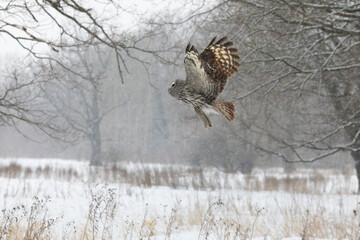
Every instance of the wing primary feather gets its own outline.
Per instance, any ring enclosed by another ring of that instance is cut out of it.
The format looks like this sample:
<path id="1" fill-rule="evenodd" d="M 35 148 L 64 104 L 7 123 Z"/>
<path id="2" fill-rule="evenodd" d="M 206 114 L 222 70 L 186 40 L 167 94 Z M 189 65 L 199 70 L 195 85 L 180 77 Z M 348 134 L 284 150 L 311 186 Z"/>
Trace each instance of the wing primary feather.
<path id="1" fill-rule="evenodd" d="M 186 48 L 185 54 L 186 53 L 191 51 L 195 51 L 193 52 L 198 53 L 197 49 L 192 45 L 189 43 Z"/>
<path id="2" fill-rule="evenodd" d="M 221 46 L 228 47 L 233 46 L 233 43 L 232 42 L 228 42 L 224 44 Z"/>
<path id="3" fill-rule="evenodd" d="M 222 38 L 215 43 L 216 44 L 220 44 L 228 38 L 226 37 L 224 37 Z"/>
<path id="4" fill-rule="evenodd" d="M 191 46 L 190 51 L 193 51 L 197 53 L 197 51 L 195 47 L 193 46 Z"/>
<path id="5" fill-rule="evenodd" d="M 213 44 L 216 40 L 217 36 L 215 36 L 208 45 L 209 46 Z"/>
<path id="6" fill-rule="evenodd" d="M 191 47 L 191 46 L 190 42 L 189 42 L 186 48 L 186 51 L 184 52 L 189 52 Z"/>

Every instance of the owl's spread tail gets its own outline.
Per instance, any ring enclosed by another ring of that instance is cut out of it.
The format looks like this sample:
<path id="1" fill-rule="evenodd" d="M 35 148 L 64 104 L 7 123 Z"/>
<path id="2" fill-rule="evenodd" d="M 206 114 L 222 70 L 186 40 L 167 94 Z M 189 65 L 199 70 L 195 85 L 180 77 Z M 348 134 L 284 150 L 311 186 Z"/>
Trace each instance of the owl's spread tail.
<path id="1" fill-rule="evenodd" d="M 230 121 L 234 121 L 235 119 L 235 112 L 236 108 L 234 104 L 229 102 L 219 101 L 215 101 L 214 106 L 216 109 Z"/>

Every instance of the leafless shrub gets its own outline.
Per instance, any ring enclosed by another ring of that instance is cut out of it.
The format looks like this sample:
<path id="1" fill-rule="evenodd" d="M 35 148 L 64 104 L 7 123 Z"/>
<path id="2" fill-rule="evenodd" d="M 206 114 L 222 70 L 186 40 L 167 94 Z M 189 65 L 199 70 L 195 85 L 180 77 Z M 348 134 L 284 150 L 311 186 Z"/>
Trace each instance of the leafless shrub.
<path id="1" fill-rule="evenodd" d="M 0 239 L 6 239 L 13 234 L 17 227 L 19 220 L 23 218 L 26 215 L 23 204 L 21 207 L 17 206 L 9 210 L 4 209 L 3 211 L 2 209 L 2 214 L 0 232 Z"/>
<path id="2" fill-rule="evenodd" d="M 269 191 L 273 190 L 277 190 L 279 187 L 279 180 L 275 177 L 266 176 L 264 182 L 264 190 Z"/>
<path id="3" fill-rule="evenodd" d="M 305 240 L 309 239 L 308 235 L 308 231 L 309 217 L 309 210 L 306 210 L 305 222 L 303 226 L 302 232 L 300 233 L 301 239 L 301 240 Z"/>
<path id="4" fill-rule="evenodd" d="M 35 171 L 36 175 L 39 176 L 42 174 L 42 168 L 41 167 L 37 167 Z"/>
<path id="5" fill-rule="evenodd" d="M 67 174 L 67 179 L 69 182 L 72 178 L 77 179 L 79 178 L 78 172 L 75 170 L 71 168 L 68 168 L 67 171 L 66 176 Z"/>
<path id="6" fill-rule="evenodd" d="M 168 221 L 167 224 L 165 236 L 165 240 L 170 240 L 171 235 L 173 230 L 178 227 L 176 225 L 176 220 L 178 216 L 178 211 L 180 206 L 180 202 L 182 201 L 179 201 L 175 207 L 171 209 L 171 213 Z"/>
<path id="7" fill-rule="evenodd" d="M 150 170 L 151 171 L 150 169 L 144 169 L 144 173 L 143 186 L 147 187 L 151 187 L 152 185 L 151 174 Z"/>
<path id="8" fill-rule="evenodd" d="M 92 183 L 97 182 L 99 178 L 106 183 L 116 182 L 129 184 L 133 186 L 141 186 L 145 187 L 160 186 L 167 186 L 176 189 L 215 190 L 216 189 L 242 189 L 252 191 L 280 191 L 302 193 L 310 193 L 321 194 L 325 192 L 342 193 L 352 193 L 351 187 L 339 189 L 334 184 L 329 189 L 329 181 L 336 181 L 336 178 L 342 178 L 346 181 L 350 181 L 353 176 L 354 178 L 355 170 L 344 176 L 339 172 L 334 172 L 330 174 L 315 170 L 308 170 L 302 173 L 301 169 L 294 170 L 291 174 L 285 172 L 280 175 L 276 175 L 276 173 L 266 173 L 262 176 L 255 173 L 250 174 L 232 173 L 226 173 L 220 172 L 215 169 L 203 169 L 196 167 L 181 167 L 167 166 L 157 167 L 144 165 L 140 167 L 129 168 L 125 165 L 121 166 L 114 165 L 110 167 L 92 167 L 87 171 L 80 172 L 72 167 L 57 169 L 51 166 L 33 168 L 27 167 L 25 168 L 14 162 L 7 166 L 0 166 L 0 176 L 12 178 L 17 178 L 21 177 L 28 178 L 33 174 L 38 177 L 53 178 L 68 181 L 86 178 Z"/>
<path id="9" fill-rule="evenodd" d="M 91 201 L 89 207 L 88 218 L 84 229 L 82 238 L 99 239 L 97 238 L 106 239 L 112 239 L 112 232 L 115 214 L 116 204 L 116 196 L 114 188 L 108 188 L 106 184 L 102 186 L 98 185 L 91 193 Z"/>
<path id="10" fill-rule="evenodd" d="M 150 239 L 150 237 L 155 235 L 155 231 L 156 219 L 149 219 L 148 216 L 148 204 L 146 204 L 146 207 L 144 215 L 139 232 L 138 233 L 138 238 L 141 240 L 146 239 Z"/>
<path id="11" fill-rule="evenodd" d="M 360 231 L 358 212 L 358 206 L 351 214 L 345 213 L 331 217 L 323 206 L 308 210 L 297 209 L 298 204 L 294 202 L 295 210 L 291 207 L 280 211 L 279 218 L 285 218 L 283 222 L 277 218 L 271 222 L 272 216 L 262 214 L 264 210 L 255 206 L 250 202 L 249 206 L 236 211 L 236 204 L 220 200 L 213 202 L 207 207 L 207 201 L 196 200 L 191 206 L 192 210 L 187 207 L 183 209 L 180 205 L 180 201 L 173 206 L 168 216 L 163 216 L 158 211 L 155 216 L 148 213 L 151 208 L 148 204 L 143 211 L 138 212 L 143 215 L 142 221 L 138 222 L 127 217 L 125 221 L 123 234 L 121 239 L 127 240 L 134 239 L 152 239 L 162 233 L 165 240 L 170 240 L 179 226 L 200 226 L 197 239 L 219 239 L 228 240 L 257 238 L 268 235 L 266 228 L 273 228 L 271 237 L 276 239 L 297 235 L 302 239 L 326 238 L 339 239 L 359 239 Z M 49 219 L 47 205 L 49 198 L 42 199 L 35 198 L 30 210 L 23 206 L 14 207 L 8 210 L 3 210 L 0 220 L 0 240 L 7 239 L 18 239 L 22 240 L 37 239 L 61 239 L 53 233 L 54 228 L 60 229 L 57 218 Z M 113 225 L 119 220 L 115 216 L 117 203 L 115 190 L 105 185 L 98 185 L 92 191 L 92 198 L 89 204 L 88 220 L 82 231 L 78 232 L 75 226 L 78 222 L 72 221 L 63 226 L 62 239 L 115 239 Z M 269 225 L 264 226 L 264 219 Z"/>
<path id="12" fill-rule="evenodd" d="M 130 179 L 128 178 L 130 177 L 128 172 L 127 169 L 123 168 L 120 168 L 115 165 L 113 165 L 111 169 L 111 170 L 113 174 L 113 178 L 116 180 L 118 180 L 118 178 L 126 179 Z"/>
<path id="13" fill-rule="evenodd" d="M 28 178 L 31 177 L 31 176 L 33 172 L 31 168 L 30 167 L 26 167 L 24 173 L 24 178 Z"/>
<path id="14" fill-rule="evenodd" d="M 16 163 L 12 162 L 9 166 L 5 167 L 4 168 L 4 173 L 5 173 L 9 176 L 7 177 L 14 178 L 19 178 L 19 177 L 21 174 L 22 170 L 22 166 Z"/>
<path id="15" fill-rule="evenodd" d="M 43 169 L 43 173 L 46 178 L 50 178 L 51 174 L 51 169 L 49 165 L 48 165 Z"/>
<path id="16" fill-rule="evenodd" d="M 245 184 L 244 189 L 247 190 L 252 190 L 259 191 L 263 189 L 262 185 L 263 185 L 261 181 L 256 177 L 253 176 L 249 174 L 245 175 Z"/>
<path id="17" fill-rule="evenodd" d="M 133 239 L 132 236 L 133 236 L 134 226 L 135 226 L 134 221 L 132 221 L 126 220 L 125 223 L 125 233 L 123 238 L 124 240 Z"/>
<path id="18" fill-rule="evenodd" d="M 158 176 L 159 174 L 159 180 L 156 181 L 158 182 L 156 183 L 161 184 L 161 179 L 163 183 L 163 184 L 167 184 L 165 185 L 170 186 L 170 177 L 167 171 L 159 171 Z"/>
<path id="19" fill-rule="evenodd" d="M 36 197 L 35 196 L 35 200 L 31 207 L 30 213 L 28 215 L 27 221 L 27 225 L 24 239 L 51 239 L 52 235 L 50 229 L 54 224 L 56 220 L 57 219 L 49 218 L 48 219 L 47 214 L 48 210 L 46 205 L 50 200 L 49 196 L 44 199 L 40 199 Z"/>
<path id="20" fill-rule="evenodd" d="M 62 233 L 62 240 L 74 239 L 75 234 L 76 236 L 77 230 L 75 225 L 75 221 L 70 221 L 72 222 L 68 222 L 65 226 Z"/>
<path id="21" fill-rule="evenodd" d="M 320 174 L 315 171 L 314 174 L 309 176 L 309 188 L 314 189 L 317 191 L 317 192 L 322 193 L 326 191 L 327 180 L 324 176 Z"/>
<path id="22" fill-rule="evenodd" d="M 224 203 L 219 199 L 218 201 L 214 202 L 208 207 L 201 223 L 201 227 L 199 232 L 198 239 L 202 239 L 207 240 L 212 236 L 216 239 L 232 240 L 239 239 L 244 240 L 248 239 L 251 240 L 255 235 L 257 222 L 260 216 L 264 209 L 262 208 L 256 209 L 254 216 L 251 221 L 244 221 L 247 223 L 241 223 L 241 216 L 229 216 L 224 213 L 227 211 L 233 211 L 235 210 L 228 209 L 230 205 Z"/>
<path id="23" fill-rule="evenodd" d="M 35 197 L 34 201 L 31 206 L 29 211 L 24 205 L 14 207 L 9 210 L 3 210 L 2 214 L 0 230 L 0 239 L 21 239 L 25 240 L 42 239 L 53 239 L 53 226 L 57 223 L 58 218 L 49 218 L 47 215 L 48 209 L 47 204 L 50 200 L 50 198 L 40 199 Z"/>
<path id="24" fill-rule="evenodd" d="M 223 206 L 223 203 L 220 198 L 218 201 L 211 204 L 208 209 L 206 213 L 202 222 L 198 237 L 198 239 L 208 239 L 212 231 L 214 226 L 218 220 L 214 214 L 214 211 Z"/>
<path id="25" fill-rule="evenodd" d="M 284 191 L 301 193 L 310 192 L 311 190 L 308 186 L 309 180 L 305 178 L 301 177 L 290 177 L 289 175 L 282 181 L 285 181 L 285 188 L 283 189 Z"/>
<path id="26" fill-rule="evenodd" d="M 185 225 L 185 221 L 188 225 L 192 226 L 201 224 L 203 216 L 203 213 L 206 212 L 206 208 L 205 208 L 201 205 L 199 201 L 195 201 L 193 208 L 188 207 L 186 210 L 186 213 L 183 215 L 187 216 L 187 217 L 186 221 L 184 218 L 186 217 L 182 216 L 178 218 L 179 224 L 180 225 Z"/>

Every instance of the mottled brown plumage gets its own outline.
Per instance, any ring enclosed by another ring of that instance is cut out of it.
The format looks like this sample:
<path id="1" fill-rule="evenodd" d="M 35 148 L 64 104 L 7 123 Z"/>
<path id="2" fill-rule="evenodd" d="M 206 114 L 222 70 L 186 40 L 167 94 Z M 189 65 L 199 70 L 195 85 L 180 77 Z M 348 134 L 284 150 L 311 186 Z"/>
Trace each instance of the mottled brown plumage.
<path id="1" fill-rule="evenodd" d="M 216 100 L 219 94 L 223 91 L 228 79 L 237 71 L 237 68 L 240 64 L 236 61 L 239 59 L 236 48 L 231 48 L 233 43 L 227 41 L 226 36 L 217 41 L 215 36 L 204 51 L 199 54 L 196 48 L 189 43 L 186 48 L 184 61 L 186 74 L 186 81 L 182 80 L 176 80 L 169 89 L 169 93 L 175 98 L 184 102 L 190 104 L 194 107 L 195 111 L 206 127 L 212 127 L 211 123 L 206 113 L 210 112 L 224 115 L 229 121 L 235 121 L 235 106 L 233 103 Z"/>

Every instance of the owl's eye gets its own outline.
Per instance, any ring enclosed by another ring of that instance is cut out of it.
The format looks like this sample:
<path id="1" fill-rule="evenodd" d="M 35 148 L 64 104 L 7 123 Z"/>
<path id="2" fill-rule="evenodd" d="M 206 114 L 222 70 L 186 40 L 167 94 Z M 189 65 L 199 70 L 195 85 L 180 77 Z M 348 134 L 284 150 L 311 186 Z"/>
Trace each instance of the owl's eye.
<path id="1" fill-rule="evenodd" d="M 174 87 L 175 86 L 175 82 L 174 81 L 171 85 L 171 87 Z"/>

